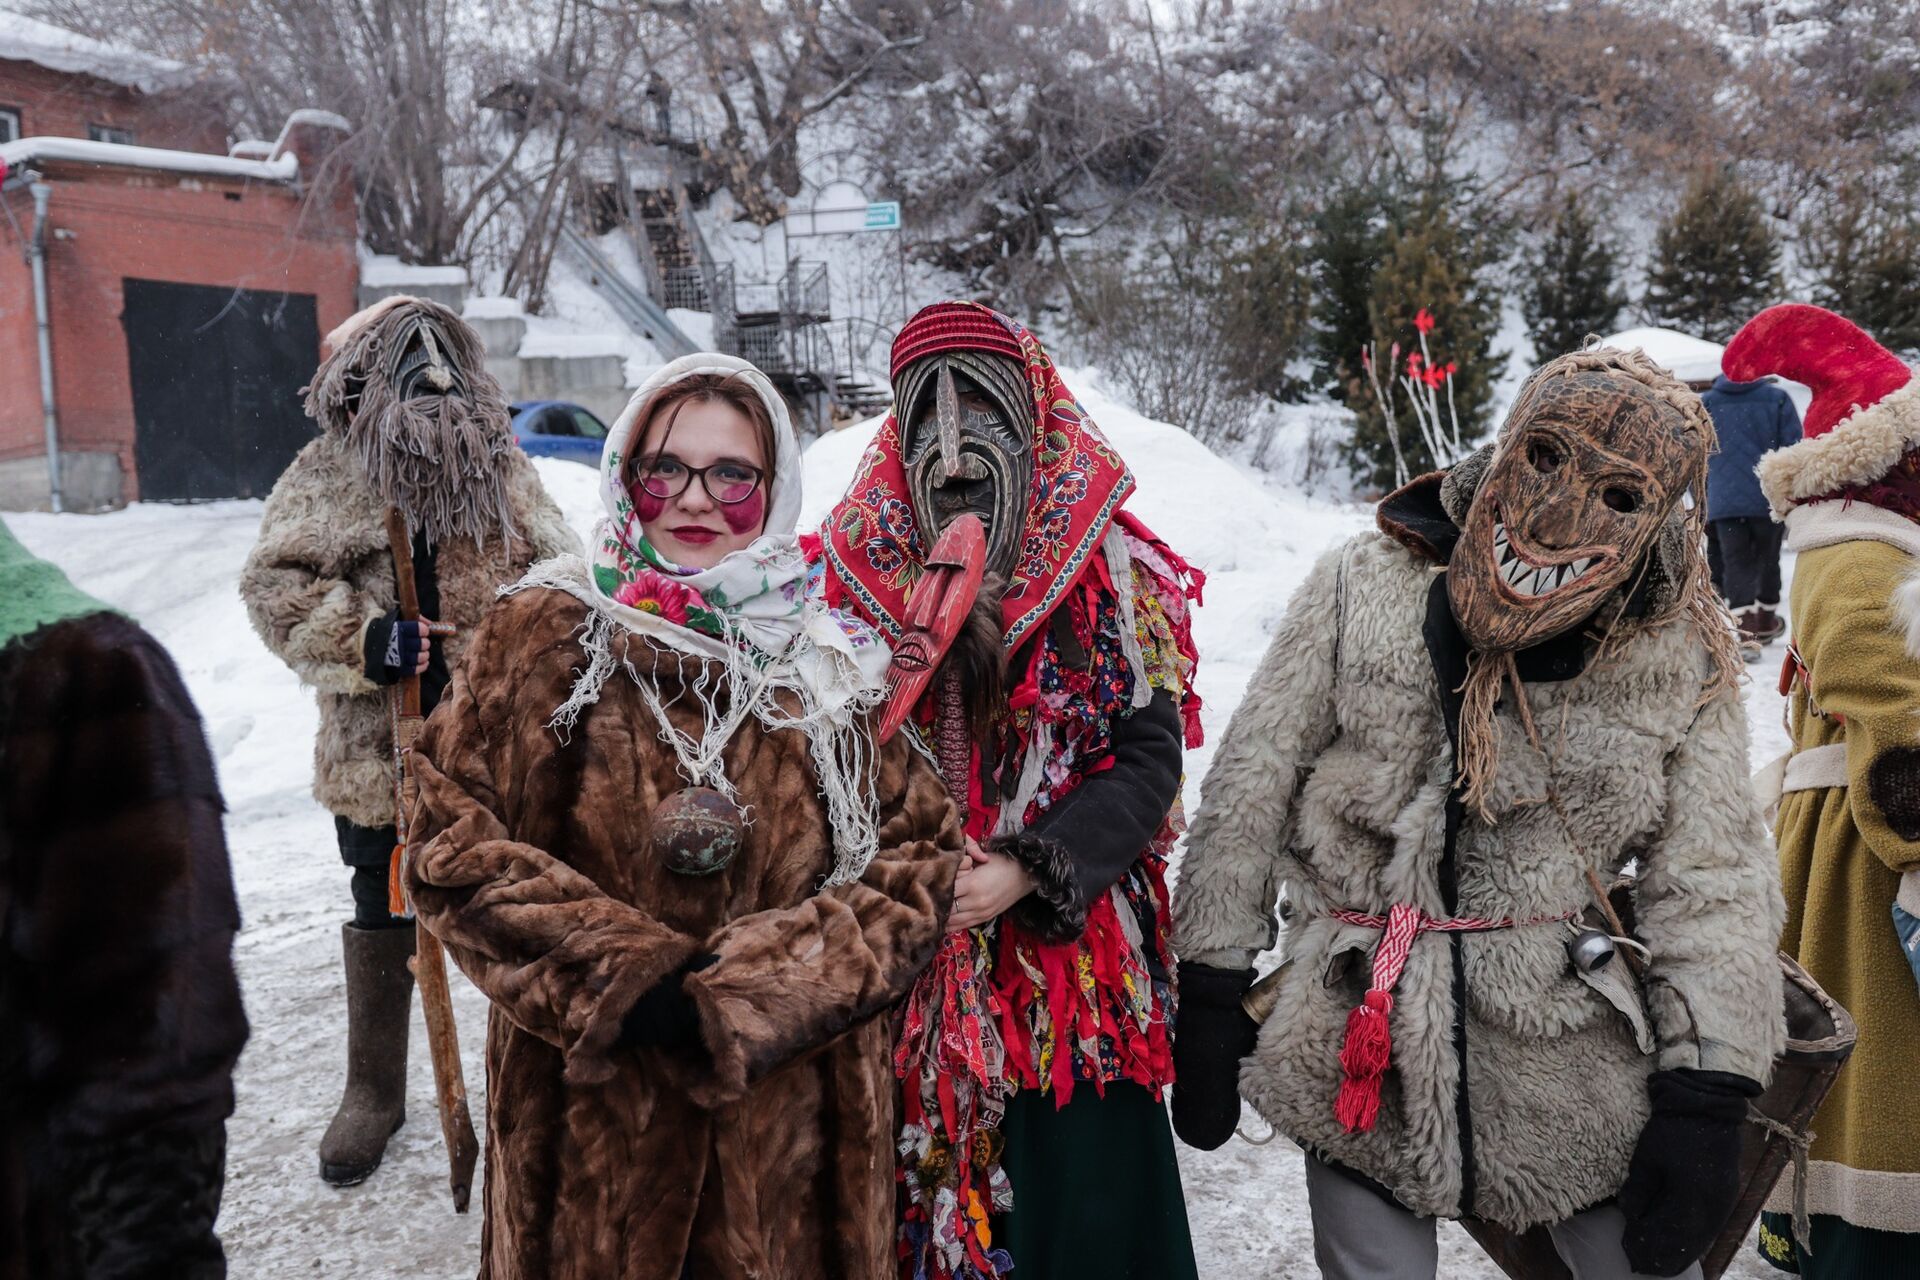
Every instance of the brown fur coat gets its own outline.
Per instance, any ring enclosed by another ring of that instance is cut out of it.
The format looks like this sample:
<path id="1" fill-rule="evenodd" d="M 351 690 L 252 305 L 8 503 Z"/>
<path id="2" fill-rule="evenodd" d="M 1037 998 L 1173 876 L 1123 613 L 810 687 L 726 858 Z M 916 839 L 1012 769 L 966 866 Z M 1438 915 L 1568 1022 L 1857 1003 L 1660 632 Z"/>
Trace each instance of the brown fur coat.
<path id="1" fill-rule="evenodd" d="M 576 637 L 586 608 L 564 593 L 536 588 L 500 602 L 481 628 L 419 748 L 420 798 L 407 881 L 421 918 L 493 1004 L 488 1037 L 488 1125 L 482 1277 L 494 1280 L 679 1280 L 687 1263 L 701 1280 L 876 1280 L 892 1274 L 894 1101 L 887 1008 L 906 993 L 944 929 L 962 838 L 941 781 L 898 737 L 879 753 L 879 852 L 858 882 L 820 891 L 833 851 L 806 737 L 748 720 L 726 749 L 726 771 L 753 817 L 742 850 L 727 870 L 703 879 L 675 875 L 647 854 L 650 813 L 684 783 L 634 682 L 618 669 L 564 741 L 545 725 L 587 662 Z M 622 1019 L 646 990 L 703 953 L 719 959 L 686 979 L 704 1045 L 693 1052 L 618 1047 Z M 700 662 L 632 637 L 625 657 L 672 702 Z M 699 733 L 697 712 L 684 704 L 670 710 L 679 729 Z"/>
<path id="2" fill-rule="evenodd" d="M 396 605 L 397 591 L 382 507 L 363 466 L 339 434 L 329 432 L 305 447 L 276 484 L 266 504 L 258 542 L 244 567 L 240 587 L 252 623 L 269 649 L 315 690 L 321 717 L 315 744 L 314 797 L 327 809 L 363 827 L 378 828 L 393 823 L 391 735 L 385 690 L 364 675 L 362 647 L 366 627 Z M 445 642 L 450 667 L 457 663 L 471 633 L 503 584 L 517 580 L 531 563 L 581 549 L 526 456 L 516 448 L 507 455 L 506 491 L 517 534 L 506 547 L 496 536 L 482 550 L 466 539 L 451 540 L 439 549 L 437 571 L 442 617 L 462 630 Z"/>

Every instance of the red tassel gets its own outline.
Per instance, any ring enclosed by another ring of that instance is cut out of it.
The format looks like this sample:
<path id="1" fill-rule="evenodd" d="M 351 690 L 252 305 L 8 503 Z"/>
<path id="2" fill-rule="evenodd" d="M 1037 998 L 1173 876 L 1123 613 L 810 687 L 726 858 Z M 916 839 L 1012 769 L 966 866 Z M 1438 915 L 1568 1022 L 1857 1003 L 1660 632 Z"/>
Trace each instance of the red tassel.
<path id="1" fill-rule="evenodd" d="M 1387 991 L 1368 990 L 1361 1005 L 1350 1011 L 1340 1061 L 1343 1077 L 1335 1105 L 1335 1117 L 1348 1133 L 1370 1132 L 1374 1126 L 1379 1112 L 1382 1078 L 1391 1056 L 1391 1037 L 1388 1017 L 1393 1006 L 1393 996 Z"/>

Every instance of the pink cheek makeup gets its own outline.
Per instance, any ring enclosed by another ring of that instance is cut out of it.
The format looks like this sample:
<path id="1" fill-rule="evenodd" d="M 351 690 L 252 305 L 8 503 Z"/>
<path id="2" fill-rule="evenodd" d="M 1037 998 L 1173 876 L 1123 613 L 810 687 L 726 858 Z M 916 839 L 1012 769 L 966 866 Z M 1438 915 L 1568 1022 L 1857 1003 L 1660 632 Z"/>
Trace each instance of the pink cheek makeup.
<path id="1" fill-rule="evenodd" d="M 634 501 L 636 514 L 643 523 L 653 523 L 663 514 L 667 501 L 648 493 L 643 487 L 635 486 L 629 491 Z"/>
<path id="2" fill-rule="evenodd" d="M 764 498 L 762 492 L 756 490 L 750 497 L 738 503 L 721 507 L 722 513 L 729 530 L 737 536 L 756 529 L 764 522 Z"/>

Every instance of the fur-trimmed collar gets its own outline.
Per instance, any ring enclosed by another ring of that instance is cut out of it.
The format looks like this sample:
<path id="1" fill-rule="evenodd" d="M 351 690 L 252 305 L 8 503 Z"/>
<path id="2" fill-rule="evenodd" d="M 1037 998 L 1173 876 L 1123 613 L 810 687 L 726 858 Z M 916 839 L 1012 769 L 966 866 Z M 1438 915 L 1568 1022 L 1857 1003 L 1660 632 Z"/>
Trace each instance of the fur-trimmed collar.
<path id="1" fill-rule="evenodd" d="M 1920 523 L 1867 503 L 1829 500 L 1796 507 L 1787 514 L 1785 548 L 1796 553 L 1853 541 L 1873 541 L 1890 545 L 1906 553 L 1914 562 L 1890 597 L 1890 607 L 1903 634 L 1908 654 L 1920 661 Z"/>
<path id="2" fill-rule="evenodd" d="M 1864 502 L 1834 499 L 1795 506 L 1784 518 L 1786 528 L 1785 549 L 1797 553 L 1850 541 L 1874 541 L 1893 545 L 1920 561 L 1920 525 L 1904 516 Z"/>
<path id="3" fill-rule="evenodd" d="M 1867 484 L 1885 475 L 1909 450 L 1920 444 L 1920 377 L 1873 405 L 1856 411 L 1827 432 L 1765 455 L 1756 468 L 1761 485 L 1776 518 L 1784 518 L 1790 509 L 1850 486 Z"/>

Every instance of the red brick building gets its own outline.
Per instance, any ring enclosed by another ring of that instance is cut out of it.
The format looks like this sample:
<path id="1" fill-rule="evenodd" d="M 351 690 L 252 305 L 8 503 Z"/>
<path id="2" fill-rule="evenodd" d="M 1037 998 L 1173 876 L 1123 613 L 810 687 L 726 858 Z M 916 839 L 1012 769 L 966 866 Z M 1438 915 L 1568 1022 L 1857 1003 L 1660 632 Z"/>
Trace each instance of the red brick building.
<path id="1" fill-rule="evenodd" d="M 310 433 L 297 394 L 319 359 L 319 336 L 353 311 L 358 274 L 355 202 L 349 174 L 328 156 L 346 135 L 347 123 L 322 111 L 295 112 L 276 141 L 228 144 L 219 91 L 179 64 L 108 46 L 0 11 L 0 140 L 0 164 L 0 372 L 0 508 L 46 507 L 50 499 L 49 435 L 59 460 L 60 494 L 65 509 L 99 509 L 138 499 L 185 500 L 261 495 Z M 43 267 L 44 305 L 35 288 L 35 254 Z M 51 376 L 42 377 L 42 327 Z"/>

